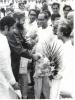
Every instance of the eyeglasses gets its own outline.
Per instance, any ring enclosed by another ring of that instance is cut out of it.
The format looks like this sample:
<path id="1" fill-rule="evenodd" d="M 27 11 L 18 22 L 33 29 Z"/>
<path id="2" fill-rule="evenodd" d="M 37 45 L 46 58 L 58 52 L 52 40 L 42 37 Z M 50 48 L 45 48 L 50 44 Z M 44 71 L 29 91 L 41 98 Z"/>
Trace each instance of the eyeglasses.
<path id="1" fill-rule="evenodd" d="M 29 14 L 32 16 L 36 16 L 36 14 Z"/>
<path id="2" fill-rule="evenodd" d="M 40 21 L 44 21 L 46 19 L 37 19 Z"/>
<path id="3" fill-rule="evenodd" d="M 59 9 L 57 8 L 52 8 L 55 9 Z"/>
<path id="4" fill-rule="evenodd" d="M 66 10 L 66 9 L 63 11 L 69 11 L 71 10 Z"/>
<path id="5" fill-rule="evenodd" d="M 67 7 L 63 10 L 66 11 L 70 11 L 70 9 L 71 8 Z"/>

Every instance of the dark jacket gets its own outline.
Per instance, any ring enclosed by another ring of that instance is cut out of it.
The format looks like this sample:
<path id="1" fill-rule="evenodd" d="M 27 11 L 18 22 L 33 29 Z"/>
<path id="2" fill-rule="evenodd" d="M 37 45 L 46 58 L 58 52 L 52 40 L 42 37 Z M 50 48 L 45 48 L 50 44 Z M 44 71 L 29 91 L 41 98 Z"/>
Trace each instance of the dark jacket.
<path id="1" fill-rule="evenodd" d="M 28 44 L 27 43 L 25 39 L 23 38 L 22 33 L 18 32 L 20 33 L 12 32 L 14 33 L 8 33 L 7 36 L 8 41 L 11 51 L 11 59 L 12 69 L 15 77 L 18 82 L 19 67 L 20 63 L 20 57 L 22 56 L 26 58 L 31 58 L 31 55 L 28 51 L 28 49 L 31 49 L 31 46 Z"/>

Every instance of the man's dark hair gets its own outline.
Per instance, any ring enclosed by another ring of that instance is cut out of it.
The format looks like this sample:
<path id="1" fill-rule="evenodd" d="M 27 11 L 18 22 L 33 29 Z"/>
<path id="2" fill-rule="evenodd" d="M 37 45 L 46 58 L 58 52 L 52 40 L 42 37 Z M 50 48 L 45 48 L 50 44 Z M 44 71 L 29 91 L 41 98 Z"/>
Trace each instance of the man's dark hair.
<path id="1" fill-rule="evenodd" d="M 29 14 L 30 16 L 31 11 L 35 12 L 36 14 L 35 15 L 37 19 L 38 15 L 37 10 L 33 9 L 30 9 L 29 12 L 28 16 Z"/>
<path id="2" fill-rule="evenodd" d="M 67 24 L 63 27 L 63 25 L 60 29 L 60 30 L 63 34 L 63 36 L 68 37 L 66 38 L 70 37 L 70 35 L 72 31 L 71 27 Z"/>
<path id="3" fill-rule="evenodd" d="M 5 17 L 5 12 L 6 12 L 4 8 L 0 8 L 2 9 L 0 10 L 4 15 Z"/>
<path id="4" fill-rule="evenodd" d="M 27 4 L 27 1 L 25 0 L 22 2 L 25 4 Z"/>
<path id="5" fill-rule="evenodd" d="M 45 15 L 45 19 L 49 19 L 51 17 L 51 13 L 49 11 L 45 11 L 43 12 Z"/>
<path id="6" fill-rule="evenodd" d="M 24 6 L 24 2 L 22 2 L 18 3 L 19 8 L 23 3 Z"/>
<path id="7" fill-rule="evenodd" d="M 8 28 L 9 30 L 10 28 L 10 27 L 14 25 L 16 22 L 14 18 L 9 16 L 7 16 L 3 17 L 0 21 L 0 30 L 3 31 L 4 31 L 6 25 Z"/>
<path id="8" fill-rule="evenodd" d="M 23 12 L 15 12 L 13 15 L 14 20 L 15 19 L 18 19 L 20 21 L 21 18 L 25 17 L 25 13 Z"/>
<path id="9" fill-rule="evenodd" d="M 51 7 L 53 8 L 53 6 L 57 5 L 59 9 L 60 5 L 61 4 L 54 2 Z"/>
<path id="10" fill-rule="evenodd" d="M 14 4 L 12 3 L 10 3 L 10 6 Z"/>
<path id="11" fill-rule="evenodd" d="M 68 7 L 70 12 L 71 10 L 72 12 L 72 9 L 70 5 L 64 5 L 63 10 L 64 12 L 67 7 Z"/>
<path id="12" fill-rule="evenodd" d="M 5 13 L 5 9 L 3 8 L 1 8 L 1 12 Z"/>
<path id="13" fill-rule="evenodd" d="M 61 14 L 52 14 L 51 16 L 51 20 L 54 21 L 55 21 L 56 18 L 59 18 L 59 20 L 61 16 L 59 15 Z"/>
<path id="14" fill-rule="evenodd" d="M 44 3 L 42 7 L 42 11 L 47 10 L 48 10 L 48 6 L 47 3 Z"/>
<path id="15" fill-rule="evenodd" d="M 42 12 L 46 12 L 49 18 L 50 16 L 51 18 L 51 14 L 48 8 L 47 2 L 46 4 L 45 2 L 42 8 Z"/>
<path id="16" fill-rule="evenodd" d="M 46 0 L 42 0 L 42 4 L 48 1 Z"/>

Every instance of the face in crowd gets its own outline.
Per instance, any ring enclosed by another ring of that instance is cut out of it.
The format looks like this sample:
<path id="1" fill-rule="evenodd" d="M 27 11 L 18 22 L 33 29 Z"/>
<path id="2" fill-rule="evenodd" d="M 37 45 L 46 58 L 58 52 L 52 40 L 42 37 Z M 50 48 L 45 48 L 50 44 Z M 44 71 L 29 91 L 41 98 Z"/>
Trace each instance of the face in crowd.
<path id="1" fill-rule="evenodd" d="M 73 9 L 68 5 L 66 5 L 63 7 L 64 17 L 67 18 L 68 13 Z"/>
<path id="2" fill-rule="evenodd" d="M 23 25 L 25 22 L 25 13 L 17 12 L 16 13 L 15 12 L 13 16 L 16 21 L 16 23 L 19 23 Z"/>
<path id="3" fill-rule="evenodd" d="M 73 29 L 74 23 L 74 12 L 72 11 L 70 12 L 69 12 L 67 16 L 67 20 L 72 29 Z"/>
<path id="4" fill-rule="evenodd" d="M 58 14 L 60 9 L 60 5 L 57 3 L 53 3 L 51 9 L 52 7 L 53 14 Z"/>
<path id="5" fill-rule="evenodd" d="M 13 9 L 14 9 L 14 7 L 13 3 L 10 3 L 10 8 Z"/>
<path id="6" fill-rule="evenodd" d="M 25 8 L 25 4 L 23 3 L 19 3 L 18 7 L 19 5 L 19 9 L 24 10 Z"/>
<path id="7" fill-rule="evenodd" d="M 38 27 L 42 27 L 43 28 L 47 27 L 47 19 L 44 13 L 40 13 L 38 16 L 38 18 L 37 23 Z"/>
<path id="8" fill-rule="evenodd" d="M 30 23 L 34 22 L 36 19 L 36 17 L 37 15 L 35 10 L 30 10 L 29 13 L 29 17 Z"/>
<path id="9" fill-rule="evenodd" d="M 58 29 L 58 35 L 57 33 L 58 39 L 61 39 L 64 43 L 65 39 L 69 39 L 70 37 L 70 35 L 72 31 L 71 27 L 69 25 L 66 20 L 62 20 L 59 24 Z"/>

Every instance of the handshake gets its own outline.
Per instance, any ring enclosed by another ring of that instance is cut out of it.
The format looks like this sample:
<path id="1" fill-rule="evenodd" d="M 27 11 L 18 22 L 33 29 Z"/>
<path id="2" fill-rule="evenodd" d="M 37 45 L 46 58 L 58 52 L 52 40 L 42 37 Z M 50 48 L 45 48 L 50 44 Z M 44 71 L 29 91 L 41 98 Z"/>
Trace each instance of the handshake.
<path id="1" fill-rule="evenodd" d="M 34 33 L 28 36 L 26 36 L 27 43 L 28 43 L 34 46 L 38 41 L 38 37 L 37 34 Z"/>
<path id="2" fill-rule="evenodd" d="M 19 90 L 20 88 L 19 84 L 18 83 L 17 81 L 14 85 L 11 86 L 15 89 L 13 90 Z"/>
<path id="3" fill-rule="evenodd" d="M 33 54 L 32 57 L 33 60 L 36 61 L 40 59 L 42 57 L 41 54 L 37 53 L 35 54 Z"/>

